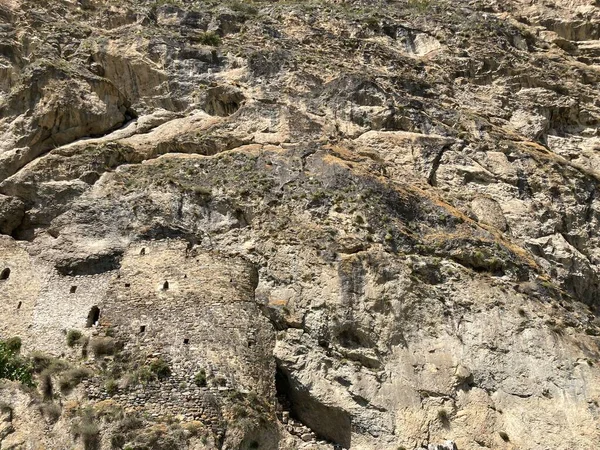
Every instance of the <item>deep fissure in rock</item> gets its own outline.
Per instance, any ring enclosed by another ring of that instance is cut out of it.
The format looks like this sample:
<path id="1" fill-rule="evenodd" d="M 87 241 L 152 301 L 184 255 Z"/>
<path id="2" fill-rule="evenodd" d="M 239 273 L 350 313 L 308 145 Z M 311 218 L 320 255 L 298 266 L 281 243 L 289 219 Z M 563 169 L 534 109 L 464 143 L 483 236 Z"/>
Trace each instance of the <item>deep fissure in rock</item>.
<path id="1" fill-rule="evenodd" d="M 291 417 L 299 421 L 309 428 L 320 438 L 331 442 L 349 450 L 351 441 L 351 415 L 342 409 L 326 405 L 311 395 L 307 388 L 298 382 L 284 369 L 278 366 L 276 370 L 275 379 L 277 397 L 280 404 L 284 409 L 289 409 Z"/>

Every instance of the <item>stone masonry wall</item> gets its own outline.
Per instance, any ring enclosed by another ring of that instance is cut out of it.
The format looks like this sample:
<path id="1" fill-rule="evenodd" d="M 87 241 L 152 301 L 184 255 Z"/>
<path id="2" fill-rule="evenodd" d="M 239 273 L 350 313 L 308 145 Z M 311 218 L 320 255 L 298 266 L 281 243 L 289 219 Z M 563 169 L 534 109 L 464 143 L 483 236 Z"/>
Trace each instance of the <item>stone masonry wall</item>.
<path id="1" fill-rule="evenodd" d="M 111 280 L 107 295 L 99 304 L 101 310 L 99 332 L 108 331 L 125 344 L 122 351 L 136 356 L 139 361 L 150 361 L 160 357 L 168 362 L 172 372 L 168 379 L 120 390 L 113 398 L 132 407 L 142 407 L 154 414 L 183 414 L 190 418 L 208 418 L 213 422 L 219 421 L 215 394 L 231 390 L 246 392 L 254 391 L 263 396 L 272 391 L 275 370 L 270 359 L 274 343 L 269 324 L 254 302 L 254 290 L 257 280 L 254 268 L 241 259 L 188 250 L 186 241 L 154 241 L 132 246 L 124 255 L 119 275 Z M 194 382 L 194 376 L 205 369 L 209 382 L 207 387 L 197 387 Z M 101 386 L 90 383 L 89 390 L 91 397 L 104 398 L 108 396 Z"/>

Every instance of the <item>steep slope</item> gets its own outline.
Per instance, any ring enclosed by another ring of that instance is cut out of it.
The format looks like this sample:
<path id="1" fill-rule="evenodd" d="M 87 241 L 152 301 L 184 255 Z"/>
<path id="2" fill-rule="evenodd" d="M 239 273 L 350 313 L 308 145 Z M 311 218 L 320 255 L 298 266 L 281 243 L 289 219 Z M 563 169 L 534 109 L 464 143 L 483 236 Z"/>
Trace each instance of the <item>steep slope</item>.
<path id="1" fill-rule="evenodd" d="M 434 0 L 266 2 L 0 0 L 2 59 L 0 70 L 0 378 L 0 449 L 50 448 L 119 449 L 270 449 L 323 448 L 594 449 L 600 441 L 600 349 L 598 156 L 600 12 L 594 1 L 496 2 Z"/>

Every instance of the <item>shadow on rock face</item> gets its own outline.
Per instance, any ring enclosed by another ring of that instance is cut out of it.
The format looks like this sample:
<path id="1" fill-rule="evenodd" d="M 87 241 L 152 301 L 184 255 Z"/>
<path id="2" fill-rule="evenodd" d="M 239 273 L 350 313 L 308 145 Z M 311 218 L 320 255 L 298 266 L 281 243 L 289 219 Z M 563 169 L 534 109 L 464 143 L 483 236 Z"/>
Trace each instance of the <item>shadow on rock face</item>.
<path id="1" fill-rule="evenodd" d="M 91 255 L 84 258 L 67 258 L 59 262 L 56 266 L 57 271 L 64 276 L 71 276 L 94 275 L 104 273 L 110 271 L 119 269 L 122 255 L 122 251 L 119 250 L 104 254 Z"/>
<path id="2" fill-rule="evenodd" d="M 318 437 L 332 442 L 345 448 L 351 448 L 351 415 L 342 409 L 332 406 L 325 405 L 312 396 L 308 389 L 290 376 L 284 369 L 278 368 L 276 374 L 276 388 L 278 397 L 283 397 L 289 404 L 291 408 L 291 414 L 314 432 Z"/>
<path id="3" fill-rule="evenodd" d="M 213 116 L 221 116 L 223 117 L 228 116 L 236 112 L 240 107 L 245 98 L 241 92 L 234 88 L 226 86 L 220 86 L 208 90 L 204 111 Z"/>

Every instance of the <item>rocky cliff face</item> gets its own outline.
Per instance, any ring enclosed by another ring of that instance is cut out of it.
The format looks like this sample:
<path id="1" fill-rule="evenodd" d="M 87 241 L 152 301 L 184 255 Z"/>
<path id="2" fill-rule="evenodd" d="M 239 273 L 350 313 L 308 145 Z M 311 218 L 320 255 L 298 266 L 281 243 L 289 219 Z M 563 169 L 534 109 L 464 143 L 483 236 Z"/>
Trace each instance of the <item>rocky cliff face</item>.
<path id="1" fill-rule="evenodd" d="M 600 196 L 600 103 L 600 10 L 593 0 L 504 1 L 500 2 L 431 0 L 254 2 L 175 0 L 0 0 L 0 378 L 0 449 L 437 449 L 596 449 L 600 440 Z"/>

